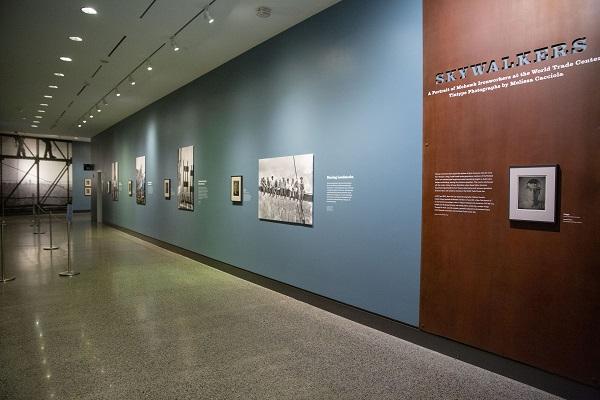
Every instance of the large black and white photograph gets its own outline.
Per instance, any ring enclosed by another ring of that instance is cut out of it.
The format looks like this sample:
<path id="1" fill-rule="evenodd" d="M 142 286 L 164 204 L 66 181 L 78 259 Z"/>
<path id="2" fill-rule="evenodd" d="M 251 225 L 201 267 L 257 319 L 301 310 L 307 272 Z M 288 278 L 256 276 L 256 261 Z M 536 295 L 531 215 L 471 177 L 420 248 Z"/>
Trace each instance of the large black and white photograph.
<path id="1" fill-rule="evenodd" d="M 146 205 L 146 177 L 145 156 L 141 156 L 136 158 L 136 180 L 135 184 L 136 194 L 136 204 Z"/>
<path id="2" fill-rule="evenodd" d="M 258 183 L 259 187 L 258 214 L 259 219 L 290 223 L 311 226 L 313 225 L 313 154 L 300 155 L 259 159 L 259 174 Z"/>
<path id="3" fill-rule="evenodd" d="M 556 166 L 533 166 L 529 167 L 510 167 L 510 203 L 509 218 L 513 220 L 547 222 L 555 222 L 556 184 Z"/>
<path id="4" fill-rule="evenodd" d="M 119 194 L 118 173 L 118 162 L 113 162 L 111 165 L 111 180 L 112 200 L 114 201 L 118 201 Z"/>
<path id="5" fill-rule="evenodd" d="M 192 211 L 194 210 L 194 161 L 193 157 L 194 153 L 194 146 L 188 146 L 179 148 L 178 161 L 178 178 L 177 195 L 178 209 Z"/>

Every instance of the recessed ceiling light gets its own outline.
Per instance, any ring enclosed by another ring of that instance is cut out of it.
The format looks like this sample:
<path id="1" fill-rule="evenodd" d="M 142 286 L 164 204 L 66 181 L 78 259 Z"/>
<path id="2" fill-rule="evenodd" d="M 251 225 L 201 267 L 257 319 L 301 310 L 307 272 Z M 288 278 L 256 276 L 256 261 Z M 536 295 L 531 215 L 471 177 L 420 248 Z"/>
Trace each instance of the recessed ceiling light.
<path id="1" fill-rule="evenodd" d="M 60 60 L 67 62 L 71 62 L 73 60 L 69 57 L 62 56 L 61 55 Z"/>
<path id="2" fill-rule="evenodd" d="M 81 121 L 85 124 L 88 122 L 85 120 Z"/>
<path id="3" fill-rule="evenodd" d="M 99 107 L 97 110 L 98 114 L 99 113 L 102 111 Z"/>
<path id="4" fill-rule="evenodd" d="M 40 106 L 48 107 L 48 104 L 46 103 L 40 103 Z"/>
<path id="5" fill-rule="evenodd" d="M 148 60 L 146 67 L 146 68 L 148 71 L 152 71 L 153 69 L 153 68 L 150 62 Z"/>
<path id="6" fill-rule="evenodd" d="M 55 72 L 54 75 L 59 77 L 63 77 L 65 76 L 64 74 L 59 72 Z"/>
<path id="7" fill-rule="evenodd" d="M 32 121 L 34 124 L 37 124 L 41 122 L 39 121 L 36 120 Z"/>
<path id="8" fill-rule="evenodd" d="M 69 39 L 73 41 L 80 42 L 84 40 L 80 37 L 76 36 L 70 36 Z"/>
<path id="9" fill-rule="evenodd" d="M 40 116 L 34 116 L 34 118 L 42 119 L 44 117 Z"/>
<path id="10" fill-rule="evenodd" d="M 132 86 L 136 84 L 135 80 L 133 79 L 131 75 L 128 78 L 130 85 L 132 85 Z"/>
<path id="11" fill-rule="evenodd" d="M 95 117 L 91 114 L 90 113 L 89 118 L 93 118 Z"/>
<path id="12" fill-rule="evenodd" d="M 54 97 L 50 95 L 45 95 L 42 97 L 47 98 L 49 98 L 50 99 Z"/>
<path id="13" fill-rule="evenodd" d="M 53 89 L 57 89 L 59 87 L 55 85 L 49 85 L 48 87 Z"/>
<path id="14" fill-rule="evenodd" d="M 116 95 L 118 97 L 122 96 L 121 95 L 120 91 L 117 89 L 116 90 L 115 96 Z"/>
<path id="15" fill-rule="evenodd" d="M 80 124 L 78 124 L 79 129 L 81 127 L 83 126 Z"/>
<path id="16" fill-rule="evenodd" d="M 35 128 L 39 127 L 36 125 L 31 125 L 31 127 Z"/>
<path id="17" fill-rule="evenodd" d="M 41 113 L 45 113 L 47 111 L 43 110 L 37 110 L 37 112 Z"/>
<path id="18" fill-rule="evenodd" d="M 90 7 L 84 7 L 80 10 L 84 13 L 92 15 L 96 15 L 97 13 L 97 12 L 94 8 Z"/>

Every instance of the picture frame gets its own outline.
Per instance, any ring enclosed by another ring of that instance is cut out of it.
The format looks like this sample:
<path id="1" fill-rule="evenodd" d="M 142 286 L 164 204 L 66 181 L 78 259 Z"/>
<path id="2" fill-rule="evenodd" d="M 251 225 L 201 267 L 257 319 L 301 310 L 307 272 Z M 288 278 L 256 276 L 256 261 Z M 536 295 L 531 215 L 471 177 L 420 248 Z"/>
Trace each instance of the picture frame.
<path id="1" fill-rule="evenodd" d="M 509 219 L 512 221 L 528 221 L 546 223 L 556 223 L 557 189 L 557 177 L 558 165 L 539 165 L 537 166 L 511 166 L 509 169 Z"/>
<path id="2" fill-rule="evenodd" d="M 166 200 L 170 200 L 171 198 L 171 179 L 164 179 L 163 182 L 163 189 L 164 197 Z"/>
<path id="3" fill-rule="evenodd" d="M 90 187 L 84 187 L 84 196 L 91 196 L 92 194 L 92 188 Z"/>
<path id="4" fill-rule="evenodd" d="M 84 181 L 84 187 L 91 187 L 92 185 L 92 179 L 89 178 L 85 178 Z"/>
<path id="5" fill-rule="evenodd" d="M 231 176 L 230 196 L 232 203 L 242 203 L 243 199 L 243 176 Z"/>
<path id="6" fill-rule="evenodd" d="M 128 196 L 131 197 L 133 196 L 133 182 L 132 180 L 128 180 Z"/>

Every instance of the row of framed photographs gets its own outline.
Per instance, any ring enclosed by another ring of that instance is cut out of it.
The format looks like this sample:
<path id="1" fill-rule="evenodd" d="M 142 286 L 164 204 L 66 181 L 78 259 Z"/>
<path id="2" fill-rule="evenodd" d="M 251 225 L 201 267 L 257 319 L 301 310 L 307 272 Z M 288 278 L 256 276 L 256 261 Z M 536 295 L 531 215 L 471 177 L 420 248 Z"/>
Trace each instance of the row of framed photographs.
<path id="1" fill-rule="evenodd" d="M 243 176 L 231 176 L 231 185 L 230 198 L 233 203 L 243 203 Z M 170 200 L 172 195 L 171 184 L 171 179 L 163 179 L 163 195 L 166 200 Z M 133 196 L 133 181 L 129 179 L 128 184 L 128 196 L 131 197 Z M 111 192 L 110 187 L 108 190 L 109 194 Z M 91 194 L 91 186 L 90 189 L 90 196 Z M 108 184 L 110 185 L 110 181 Z"/>

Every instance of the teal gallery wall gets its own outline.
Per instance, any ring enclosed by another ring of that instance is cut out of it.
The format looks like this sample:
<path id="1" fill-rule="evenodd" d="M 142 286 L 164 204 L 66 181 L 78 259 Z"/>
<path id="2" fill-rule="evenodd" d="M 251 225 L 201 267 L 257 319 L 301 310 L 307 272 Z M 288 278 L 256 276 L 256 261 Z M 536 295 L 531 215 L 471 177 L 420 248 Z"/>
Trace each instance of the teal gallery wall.
<path id="1" fill-rule="evenodd" d="M 264 43 L 158 101 L 93 138 L 92 155 L 96 168 L 104 171 L 105 180 L 110 178 L 111 162 L 119 161 L 120 200 L 113 201 L 103 193 L 103 220 L 259 274 L 413 325 L 418 325 L 420 264 L 422 97 L 422 1 L 370 1 L 368 8 L 363 1 L 345 0 Z M 257 218 L 258 159 L 306 153 L 314 153 L 314 227 L 306 227 L 262 221 Z M 169 177 L 176 189 L 178 147 L 194 145 L 195 181 L 207 179 L 208 199 L 196 199 L 195 212 L 178 210 L 175 198 L 166 201 L 162 195 L 162 180 Z M 326 207 L 326 176 L 354 175 L 354 196 L 351 202 Z M 134 197 L 127 196 L 127 180 L 134 179 L 135 157 L 146 155 L 147 191 L 147 205 L 137 205 Z M 243 175 L 248 195 L 240 207 L 229 202 L 230 175 Z"/>

